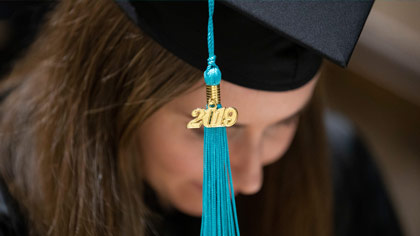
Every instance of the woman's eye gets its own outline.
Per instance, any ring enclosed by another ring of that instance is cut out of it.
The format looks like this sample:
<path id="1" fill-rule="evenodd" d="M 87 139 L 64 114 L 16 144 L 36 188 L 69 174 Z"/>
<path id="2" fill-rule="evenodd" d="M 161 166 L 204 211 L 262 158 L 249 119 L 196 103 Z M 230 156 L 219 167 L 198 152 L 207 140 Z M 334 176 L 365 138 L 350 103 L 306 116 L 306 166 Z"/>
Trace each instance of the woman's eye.
<path id="1" fill-rule="evenodd" d="M 199 137 L 203 138 L 204 136 L 204 130 L 203 125 L 202 127 L 194 129 L 193 130 L 194 133 Z"/>
<path id="2" fill-rule="evenodd" d="M 267 129 L 265 133 L 269 136 L 274 136 L 282 134 L 281 130 L 291 127 L 298 121 L 299 117 L 300 116 L 294 116 L 294 117 L 274 125 Z"/>
<path id="3" fill-rule="evenodd" d="M 230 127 L 226 129 L 227 131 L 227 136 L 229 140 L 234 138 L 239 135 L 239 134 L 241 131 L 241 130 L 233 126 L 234 127 Z"/>
<path id="4" fill-rule="evenodd" d="M 292 117 L 287 120 L 286 120 L 283 122 L 277 125 L 279 125 L 279 126 L 283 125 L 285 126 L 289 126 L 293 124 L 298 120 L 299 116 L 296 116 Z"/>

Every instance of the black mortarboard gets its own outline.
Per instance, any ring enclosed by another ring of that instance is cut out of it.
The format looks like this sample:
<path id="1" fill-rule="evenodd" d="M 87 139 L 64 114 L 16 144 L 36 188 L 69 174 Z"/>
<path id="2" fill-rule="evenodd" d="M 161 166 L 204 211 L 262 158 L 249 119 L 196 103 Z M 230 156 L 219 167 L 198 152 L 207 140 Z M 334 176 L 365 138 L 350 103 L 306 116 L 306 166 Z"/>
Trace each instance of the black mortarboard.
<path id="1" fill-rule="evenodd" d="M 217 63 L 223 73 L 223 80 L 250 88 L 273 91 L 279 91 L 290 90 L 301 86 L 310 80 L 315 74 L 319 68 L 323 56 L 341 66 L 346 66 L 361 32 L 374 0 L 343 0 L 337 1 L 321 0 L 317 1 L 273 0 L 268 1 L 246 0 L 226 0 L 215 2 L 214 22 L 215 50 L 217 57 Z M 145 32 L 169 51 L 198 69 L 205 71 L 207 63 L 204 59 L 208 57 L 207 45 L 207 32 L 208 10 L 207 1 L 144 1 L 125 1 L 121 0 L 117 2 L 133 21 Z"/>

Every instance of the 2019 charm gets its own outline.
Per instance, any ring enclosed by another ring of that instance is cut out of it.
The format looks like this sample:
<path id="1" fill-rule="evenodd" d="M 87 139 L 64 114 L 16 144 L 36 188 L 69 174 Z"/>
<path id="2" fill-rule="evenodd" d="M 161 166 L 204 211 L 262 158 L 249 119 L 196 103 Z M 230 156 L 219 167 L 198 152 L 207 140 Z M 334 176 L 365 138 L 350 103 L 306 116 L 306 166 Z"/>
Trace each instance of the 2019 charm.
<path id="1" fill-rule="evenodd" d="M 223 108 L 220 104 L 220 88 L 218 84 L 214 86 L 207 86 L 207 109 L 198 108 L 192 111 L 191 116 L 195 118 L 187 124 L 187 128 L 200 128 L 202 124 L 206 127 L 229 127 L 233 126 L 236 122 L 238 117 L 238 113 L 236 109 L 232 107 Z"/>

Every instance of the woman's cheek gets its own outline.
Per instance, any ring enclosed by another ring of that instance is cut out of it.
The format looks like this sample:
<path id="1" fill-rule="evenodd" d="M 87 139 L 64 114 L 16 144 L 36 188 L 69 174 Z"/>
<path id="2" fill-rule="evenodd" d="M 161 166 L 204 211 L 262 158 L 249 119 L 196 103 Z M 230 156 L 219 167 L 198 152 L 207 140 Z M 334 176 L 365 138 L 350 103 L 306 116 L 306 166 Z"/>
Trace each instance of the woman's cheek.
<path id="1" fill-rule="evenodd" d="M 145 173 L 146 179 L 159 194 L 171 202 L 176 194 L 177 189 L 183 189 L 188 182 L 195 181 L 200 181 L 202 178 L 202 143 L 200 146 L 201 139 L 197 137 L 186 128 L 186 122 L 183 126 L 183 120 L 176 115 L 171 116 L 166 112 L 164 116 L 159 111 L 149 118 L 140 129 L 140 142 L 141 152 L 143 156 Z"/>
<path id="2" fill-rule="evenodd" d="M 197 172 L 201 173 L 196 170 L 202 168 L 202 145 L 198 145 L 202 140 L 194 134 L 191 134 L 192 131 L 187 129 L 184 127 L 172 127 L 172 132 L 166 135 L 162 135 L 155 143 L 159 144 L 154 147 L 158 152 L 155 158 L 160 160 L 159 164 L 165 167 L 164 171 L 171 173 L 173 178 L 192 177 L 196 178 Z"/>
<path id="3" fill-rule="evenodd" d="M 201 191 L 200 187 L 203 177 L 203 154 L 202 150 L 203 146 L 200 138 L 193 136 L 196 134 L 190 134 L 191 130 L 180 130 L 174 129 L 174 138 L 167 142 L 168 147 L 163 146 L 159 148 L 162 150 L 162 158 L 165 158 L 163 165 L 166 165 L 165 173 L 159 173 L 165 175 L 165 177 L 163 185 L 166 185 L 167 193 L 165 196 L 170 204 L 179 210 L 188 214 L 197 215 L 201 215 Z M 186 136 L 184 132 L 188 132 Z"/>

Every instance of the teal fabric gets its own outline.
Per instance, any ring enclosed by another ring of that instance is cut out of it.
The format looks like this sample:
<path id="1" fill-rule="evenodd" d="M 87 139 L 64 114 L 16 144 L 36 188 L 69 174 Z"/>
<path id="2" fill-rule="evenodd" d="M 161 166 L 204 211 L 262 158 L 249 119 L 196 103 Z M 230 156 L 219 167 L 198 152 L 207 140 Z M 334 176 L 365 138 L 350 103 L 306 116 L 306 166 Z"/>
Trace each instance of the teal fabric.
<path id="1" fill-rule="evenodd" d="M 236 211 L 235 199 L 230 165 L 228 144 L 227 140 L 226 127 L 222 127 L 210 128 L 204 127 L 204 136 L 203 187 L 203 203 L 201 227 L 201 236 L 227 236 L 240 235 Z M 207 85 L 216 85 L 220 84 L 221 78 L 221 72 L 215 63 L 216 57 L 214 54 L 214 45 L 213 24 L 214 0 L 209 0 L 208 42 L 209 55 L 208 62 L 208 66 L 204 74 L 205 81 Z M 221 104 L 217 104 L 217 108 L 222 108 Z"/>
<path id="2" fill-rule="evenodd" d="M 240 235 L 236 211 L 236 206 L 230 165 L 228 144 L 226 132 L 226 127 L 208 128 L 204 127 L 204 166 L 203 189 L 203 207 L 201 231 L 201 236 L 230 235 Z M 221 104 L 218 104 L 218 108 L 220 108 Z"/>

